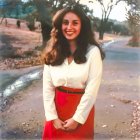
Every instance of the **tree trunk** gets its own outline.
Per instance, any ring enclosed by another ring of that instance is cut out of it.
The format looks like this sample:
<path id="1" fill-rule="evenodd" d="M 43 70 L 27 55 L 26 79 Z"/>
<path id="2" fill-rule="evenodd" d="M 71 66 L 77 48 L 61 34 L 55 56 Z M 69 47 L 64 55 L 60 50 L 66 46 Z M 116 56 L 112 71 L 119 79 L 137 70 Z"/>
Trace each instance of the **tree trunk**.
<path id="1" fill-rule="evenodd" d="M 103 40 L 104 34 L 103 30 L 102 32 L 101 30 L 99 33 L 99 39 L 102 40 Z"/>
<path id="2" fill-rule="evenodd" d="M 44 48 L 45 47 L 47 42 L 50 37 L 51 26 L 42 21 L 41 22 L 42 36 L 43 42 L 42 44 Z"/>
<path id="3" fill-rule="evenodd" d="M 103 38 L 105 30 L 105 24 L 104 20 L 101 20 L 100 26 L 99 29 L 99 39 L 102 40 L 103 40 Z"/>
<path id="4" fill-rule="evenodd" d="M 4 14 L 0 22 L 1 25 L 3 21 L 6 16 Z"/>
<path id="5" fill-rule="evenodd" d="M 101 25 L 100 27 L 99 34 L 99 39 L 102 40 L 103 40 L 105 31 L 104 26 L 105 25 Z"/>
<path id="6" fill-rule="evenodd" d="M 41 19 L 39 19 L 41 23 L 42 35 L 43 40 L 43 44 L 42 44 L 44 48 L 46 45 L 46 43 L 50 36 L 51 24 L 51 16 L 49 15 L 51 15 L 46 4 L 47 4 L 45 0 L 34 0 L 34 2 L 37 8 L 39 14 L 39 18 Z"/>
<path id="7" fill-rule="evenodd" d="M 4 18 L 3 16 L 0 22 L 1 25 L 2 23 L 4 19 Z"/>
<path id="8" fill-rule="evenodd" d="M 129 44 L 133 47 L 139 47 L 140 45 L 140 33 L 138 28 L 137 31 L 133 32 L 132 37 L 129 41 Z"/>

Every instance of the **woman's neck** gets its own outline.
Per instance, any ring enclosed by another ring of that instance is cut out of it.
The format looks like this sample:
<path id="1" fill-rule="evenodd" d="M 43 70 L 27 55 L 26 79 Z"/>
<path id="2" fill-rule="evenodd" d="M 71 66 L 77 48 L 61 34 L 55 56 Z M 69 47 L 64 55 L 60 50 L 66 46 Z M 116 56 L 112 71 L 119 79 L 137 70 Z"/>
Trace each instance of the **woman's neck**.
<path id="1" fill-rule="evenodd" d="M 75 41 L 71 41 L 69 42 L 70 46 L 70 50 L 72 54 L 74 53 L 77 47 L 76 42 Z"/>

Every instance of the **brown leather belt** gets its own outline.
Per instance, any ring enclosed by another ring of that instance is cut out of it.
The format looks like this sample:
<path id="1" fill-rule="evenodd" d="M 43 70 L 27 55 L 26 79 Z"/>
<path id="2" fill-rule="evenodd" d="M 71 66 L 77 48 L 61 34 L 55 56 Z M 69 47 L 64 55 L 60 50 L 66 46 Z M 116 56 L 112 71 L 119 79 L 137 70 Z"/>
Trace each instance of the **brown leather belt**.
<path id="1" fill-rule="evenodd" d="M 83 89 L 72 88 L 63 86 L 58 86 L 60 87 L 56 87 L 56 89 L 62 92 L 70 93 L 75 94 L 84 94 L 85 90 Z"/>

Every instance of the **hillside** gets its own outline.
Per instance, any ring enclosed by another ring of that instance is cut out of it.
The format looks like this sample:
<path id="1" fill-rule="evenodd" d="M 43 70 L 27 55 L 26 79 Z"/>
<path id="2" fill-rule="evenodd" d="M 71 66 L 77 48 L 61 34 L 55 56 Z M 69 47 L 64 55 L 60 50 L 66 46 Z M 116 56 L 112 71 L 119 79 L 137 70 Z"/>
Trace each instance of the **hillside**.
<path id="1" fill-rule="evenodd" d="M 35 48 L 38 46 L 41 46 L 42 42 L 42 38 L 41 31 L 29 31 L 29 30 L 25 21 L 21 21 L 21 27 L 19 28 L 17 28 L 16 21 L 18 20 L 14 19 L 7 18 L 7 24 L 6 26 L 3 20 L 3 22 L 0 26 L 1 41 L 0 42 L 0 57 L 1 55 L 0 62 L 0 69 L 11 69 L 16 68 L 25 67 L 33 65 L 38 65 L 39 62 L 36 63 L 38 64 L 35 64 L 31 62 L 27 62 L 27 59 L 33 61 L 34 58 L 32 58 L 30 57 L 35 57 L 37 60 L 36 55 L 37 57 L 39 53 L 40 55 L 40 51 L 36 50 L 35 52 Z M 15 66 L 11 66 L 11 62 L 15 64 Z M 18 63 L 22 63 L 22 67 L 21 64 L 19 67 Z"/>

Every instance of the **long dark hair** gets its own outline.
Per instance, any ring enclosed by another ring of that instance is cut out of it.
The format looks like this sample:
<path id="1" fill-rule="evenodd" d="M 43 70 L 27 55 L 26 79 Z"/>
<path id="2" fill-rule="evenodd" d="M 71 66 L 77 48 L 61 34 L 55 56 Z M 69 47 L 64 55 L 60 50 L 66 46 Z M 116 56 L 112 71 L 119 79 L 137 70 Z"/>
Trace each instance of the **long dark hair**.
<path id="1" fill-rule="evenodd" d="M 74 58 L 74 61 L 78 64 L 85 63 L 86 61 L 86 56 L 87 50 L 90 44 L 96 45 L 99 49 L 100 50 L 102 59 L 103 59 L 105 55 L 103 51 L 95 39 L 94 34 L 91 27 L 90 20 L 86 15 L 82 8 L 78 5 L 74 5 L 76 6 L 71 6 L 58 11 L 54 16 L 53 19 L 52 24 L 53 22 L 53 27 L 51 33 L 51 37 L 47 44 L 46 48 L 44 50 L 43 55 L 43 59 L 45 64 L 54 66 L 61 65 L 64 61 L 65 58 L 70 56 L 71 55 L 72 55 L 71 53 L 69 44 L 67 40 L 64 36 L 61 29 L 62 25 L 63 18 L 67 12 L 72 12 L 78 16 L 81 20 L 81 30 L 79 35 L 76 40 L 77 46 L 76 50 L 73 55 Z"/>

